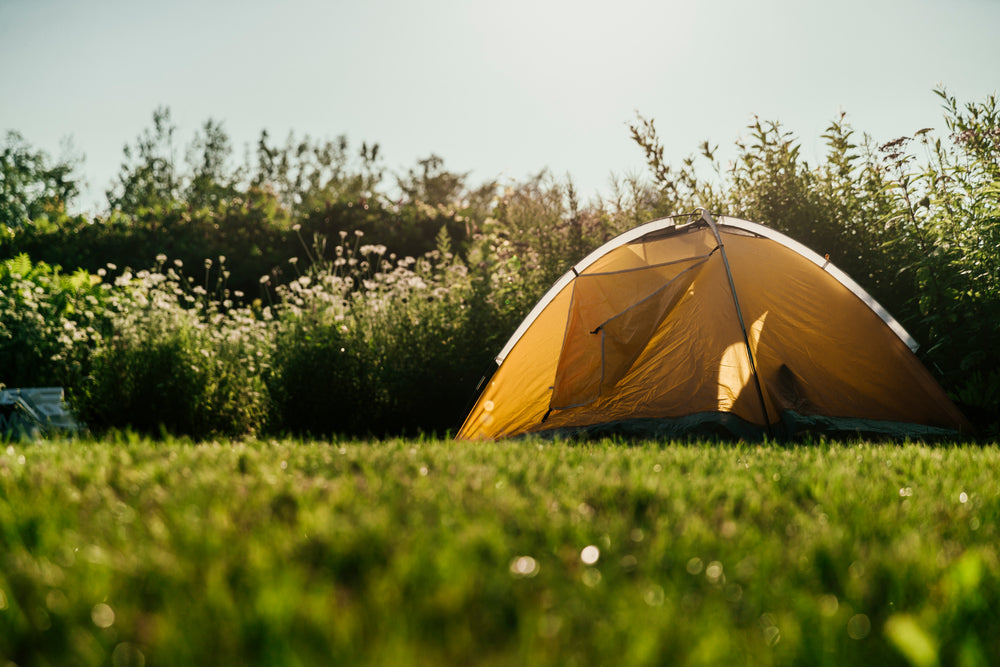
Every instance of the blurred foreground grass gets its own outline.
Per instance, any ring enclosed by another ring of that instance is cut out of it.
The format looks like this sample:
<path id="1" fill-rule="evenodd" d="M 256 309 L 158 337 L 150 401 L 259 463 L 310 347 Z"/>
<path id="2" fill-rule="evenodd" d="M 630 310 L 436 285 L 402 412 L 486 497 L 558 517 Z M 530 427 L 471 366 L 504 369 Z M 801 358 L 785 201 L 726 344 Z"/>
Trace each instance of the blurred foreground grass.
<path id="1" fill-rule="evenodd" d="M 18 665 L 360 664 L 364 665 L 937 664 L 990 665 L 1000 658 L 997 610 L 1000 606 L 999 448 L 817 444 L 813 446 L 577 444 L 531 440 L 503 443 L 429 441 L 341 442 L 260 441 L 223 443 L 155 442 L 123 437 L 115 441 L 18 444 L 0 447 L 0 657 Z"/>

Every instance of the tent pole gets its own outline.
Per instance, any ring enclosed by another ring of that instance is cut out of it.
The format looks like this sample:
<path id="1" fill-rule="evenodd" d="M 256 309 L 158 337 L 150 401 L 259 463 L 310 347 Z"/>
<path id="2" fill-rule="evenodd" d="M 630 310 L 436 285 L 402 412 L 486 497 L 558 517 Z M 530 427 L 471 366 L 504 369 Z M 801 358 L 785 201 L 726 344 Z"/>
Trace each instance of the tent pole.
<path id="1" fill-rule="evenodd" d="M 773 437 L 771 425 L 761 385 L 742 312 L 738 299 L 735 284 L 723 242 L 714 220 L 711 215 L 706 209 L 701 208 L 701 217 L 708 225 L 716 238 L 729 283 L 734 304 L 741 329 L 752 375 L 764 418 L 768 436 Z"/>

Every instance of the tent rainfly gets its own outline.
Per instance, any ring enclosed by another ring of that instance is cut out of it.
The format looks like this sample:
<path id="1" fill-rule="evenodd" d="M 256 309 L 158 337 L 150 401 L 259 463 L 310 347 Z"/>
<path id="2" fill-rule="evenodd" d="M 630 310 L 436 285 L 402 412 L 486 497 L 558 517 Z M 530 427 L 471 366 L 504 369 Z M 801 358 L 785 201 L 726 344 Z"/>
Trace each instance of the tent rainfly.
<path id="1" fill-rule="evenodd" d="M 649 435 L 789 436 L 805 432 L 816 433 L 925 437 L 971 432 L 971 426 L 914 354 L 917 344 L 896 320 L 856 283 L 827 260 L 784 235 L 757 223 L 703 212 L 653 221 L 618 236 L 593 252 L 557 281 L 520 325 L 496 359 L 498 365 L 457 435 L 464 439 L 494 439 L 538 432 Z"/>

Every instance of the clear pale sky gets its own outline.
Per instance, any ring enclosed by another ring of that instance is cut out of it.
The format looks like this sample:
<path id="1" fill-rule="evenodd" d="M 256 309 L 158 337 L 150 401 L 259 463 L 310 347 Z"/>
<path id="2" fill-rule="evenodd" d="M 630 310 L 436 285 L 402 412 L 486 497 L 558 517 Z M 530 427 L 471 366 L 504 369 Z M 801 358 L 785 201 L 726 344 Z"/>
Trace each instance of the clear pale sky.
<path id="1" fill-rule="evenodd" d="M 380 143 L 388 170 L 401 173 L 434 152 L 454 171 L 472 171 L 471 180 L 522 179 L 546 167 L 557 175 L 570 174 L 586 195 L 607 191 L 609 174 L 642 170 L 642 155 L 629 139 L 627 125 L 637 111 L 655 119 L 671 163 L 677 163 L 706 139 L 728 149 L 754 115 L 780 121 L 800 138 L 804 157 L 812 163 L 823 154 L 822 132 L 842 108 L 855 128 L 883 141 L 927 127 L 944 130 L 939 100 L 931 91 L 941 83 L 961 101 L 981 101 L 1000 87 L 1000 0 L 845 0 L 836 3 L 801 0 L 714 0 L 710 1 L 582 0 L 329 0 L 0 0 L 0 132 L 17 129 L 31 145 L 59 158 L 66 138 L 85 156 L 84 177 L 88 186 L 76 208 L 95 210 L 119 168 L 123 147 L 149 126 L 156 106 L 170 106 L 182 147 L 207 118 L 222 120 L 240 158 L 263 128 L 282 143 L 290 130 L 322 139 L 345 134 L 355 147 L 363 141 Z"/>

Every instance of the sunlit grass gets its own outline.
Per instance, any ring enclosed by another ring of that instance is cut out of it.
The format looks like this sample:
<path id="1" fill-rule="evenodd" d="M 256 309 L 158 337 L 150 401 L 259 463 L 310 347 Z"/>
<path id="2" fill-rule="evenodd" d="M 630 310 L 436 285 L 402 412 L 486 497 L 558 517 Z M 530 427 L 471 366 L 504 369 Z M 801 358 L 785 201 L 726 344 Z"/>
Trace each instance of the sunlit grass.
<path id="1" fill-rule="evenodd" d="M 395 440 L 380 442 L 227 441 L 198 444 L 121 437 L 108 441 L 16 444 L 0 449 L 0 656 L 19 665 L 52 664 L 910 664 L 988 664 L 1000 651 L 994 612 L 1000 602 L 999 448 L 819 444 L 787 448 L 775 445 L 569 443 L 532 440 L 501 443 Z"/>

